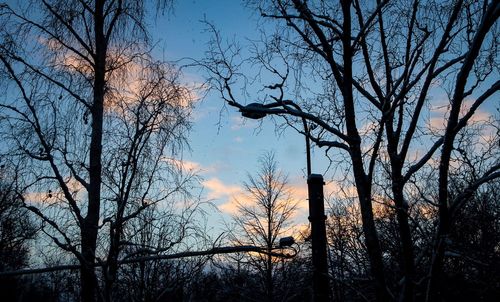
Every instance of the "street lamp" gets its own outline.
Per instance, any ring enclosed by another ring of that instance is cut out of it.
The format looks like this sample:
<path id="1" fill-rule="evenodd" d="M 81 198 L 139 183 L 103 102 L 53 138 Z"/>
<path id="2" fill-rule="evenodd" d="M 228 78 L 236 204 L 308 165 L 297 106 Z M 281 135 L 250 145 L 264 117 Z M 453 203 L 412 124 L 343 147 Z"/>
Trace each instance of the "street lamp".
<path id="1" fill-rule="evenodd" d="M 288 237 L 281 238 L 279 241 L 279 248 L 289 247 L 293 245 L 295 242 L 294 238 L 292 236 L 288 236 Z"/>
<path id="2" fill-rule="evenodd" d="M 314 301 L 319 302 L 324 302 L 329 301 L 329 288 L 326 245 L 326 228 L 325 224 L 326 216 L 324 211 L 323 176 L 320 174 L 311 174 L 311 167 L 309 130 L 306 119 L 303 116 L 302 118 L 305 136 L 306 150 L 308 195 L 309 199 L 309 220 L 311 224 L 311 238 L 312 252 L 313 274 L 313 291 Z M 268 115 L 266 110 L 277 105 L 266 105 L 258 103 L 252 103 L 240 108 L 241 116 L 252 119 L 261 119 Z M 286 104 L 296 108 L 297 110 L 302 111 L 298 105 L 290 102 Z"/>

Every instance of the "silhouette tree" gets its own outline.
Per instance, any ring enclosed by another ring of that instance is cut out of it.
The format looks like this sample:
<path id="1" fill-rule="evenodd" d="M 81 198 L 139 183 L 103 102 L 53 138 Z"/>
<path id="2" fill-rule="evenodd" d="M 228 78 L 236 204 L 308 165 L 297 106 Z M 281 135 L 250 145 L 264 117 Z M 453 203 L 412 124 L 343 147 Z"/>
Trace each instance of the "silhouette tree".
<path id="1" fill-rule="evenodd" d="M 20 269 L 28 265 L 29 257 L 29 240 L 34 238 L 37 230 L 35 225 L 27 209 L 23 207 L 21 200 L 16 196 L 14 172 L 7 167 L 4 162 L 1 162 L 0 173 L 0 271 L 6 271 Z M 13 277 L 0 277 L 0 288 L 2 292 L 3 299 L 7 301 L 15 301 L 20 297 L 20 293 L 25 286 L 20 278 Z"/>
<path id="2" fill-rule="evenodd" d="M 145 5 L 144 1 L 82 0 L 58 1 L 42 0 L 0 5 L 0 56 L 3 94 L 0 102 L 2 137 L 9 147 L 6 154 L 21 165 L 17 190 L 22 193 L 25 205 L 44 222 L 44 232 L 58 247 L 74 256 L 80 265 L 81 301 L 110 300 L 118 269 L 117 262 L 122 251 L 122 238 L 125 226 L 152 204 L 169 201 L 186 193 L 185 189 L 194 175 L 182 172 L 177 163 L 169 158 L 179 155 L 185 143 L 192 103 L 190 90 L 179 84 L 179 73 L 173 66 L 153 59 L 150 54 L 151 46 L 145 21 Z M 105 262 L 102 278 L 105 282 L 101 288 L 94 267 L 97 262 Z"/>
<path id="3" fill-rule="evenodd" d="M 137 218 L 131 221 L 125 228 L 123 238 L 124 243 L 123 252 L 127 258 L 132 258 L 155 255 L 159 253 L 183 252 L 187 249 L 203 250 L 206 246 L 205 242 L 198 242 L 202 239 L 206 239 L 202 222 L 197 219 L 199 203 L 188 200 L 180 213 L 176 208 L 181 206 L 177 203 L 152 205 L 140 213 Z M 176 300 L 176 295 L 182 295 L 204 267 L 207 257 L 192 257 L 172 260 L 153 260 L 124 265 L 118 274 L 115 295 L 115 299 L 130 301 L 156 301 L 169 298 Z"/>
<path id="4" fill-rule="evenodd" d="M 463 203 L 450 199 L 449 178 L 452 164 L 459 156 L 455 148 L 458 138 L 480 115 L 480 107 L 491 101 L 498 90 L 498 41 L 495 37 L 498 28 L 499 4 L 495 1 L 410 1 L 378 1 L 371 3 L 357 0 L 323 1 L 249 1 L 268 22 L 276 24 L 275 32 L 263 29 L 263 42 L 252 45 L 248 59 L 239 59 L 244 55 L 236 45 L 223 45 L 221 35 L 214 29 L 213 43 L 207 51 L 207 59 L 199 63 L 207 68 L 212 86 L 219 90 L 226 103 L 243 111 L 251 111 L 283 117 L 285 125 L 301 130 L 302 119 L 307 120 L 310 131 L 305 134 L 319 147 L 323 147 L 335 166 L 350 172 L 350 180 L 355 185 L 373 283 L 378 301 L 394 300 L 413 301 L 416 278 L 414 235 L 409 220 L 408 191 L 415 188 L 411 184 L 422 175 L 424 167 L 437 163 L 439 190 L 439 226 L 435 231 L 436 242 L 429 271 L 428 300 L 439 299 L 439 281 L 454 207 L 460 207 Z M 395 286 L 389 284 L 374 213 L 374 205 L 378 192 L 385 192 L 396 212 L 401 273 Z M 481 168 L 475 182 L 461 188 L 464 197 L 483 184 L 500 176 L 498 161 L 489 159 Z M 240 87 L 253 94 L 252 103 L 259 101 L 263 106 L 247 106 L 237 92 Z M 385 188 L 376 187 L 384 177 L 391 181 Z M 495 125 L 486 131 L 495 133 Z M 489 142 L 482 143 L 485 151 Z"/>
<path id="5" fill-rule="evenodd" d="M 277 247 L 279 238 L 290 231 L 291 219 L 298 203 L 292 198 L 286 175 L 278 169 L 278 164 L 273 153 L 266 153 L 259 160 L 260 167 L 256 176 L 248 175 L 248 181 L 244 183 L 244 189 L 246 193 L 244 199 L 236 200 L 237 210 L 233 217 L 234 225 L 230 232 L 230 240 L 241 245 L 250 245 L 264 247 L 269 254 Z M 258 254 L 249 256 L 251 264 L 259 273 L 265 289 L 265 293 L 268 301 L 276 301 L 275 289 L 278 271 L 277 264 L 281 260 L 268 254 Z"/>

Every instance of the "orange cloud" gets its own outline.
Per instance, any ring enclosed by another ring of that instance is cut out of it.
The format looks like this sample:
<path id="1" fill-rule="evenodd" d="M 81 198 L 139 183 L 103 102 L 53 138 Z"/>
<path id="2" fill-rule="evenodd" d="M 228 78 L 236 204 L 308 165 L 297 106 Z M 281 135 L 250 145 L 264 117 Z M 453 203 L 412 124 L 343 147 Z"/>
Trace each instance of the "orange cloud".
<path id="1" fill-rule="evenodd" d="M 228 201 L 218 206 L 219 210 L 220 210 L 225 213 L 232 215 L 236 215 L 238 213 L 239 209 L 239 205 L 244 206 L 250 206 L 254 201 L 247 195 L 242 193 L 238 193 L 240 194 L 232 195 L 228 200 Z"/>
<path id="2" fill-rule="evenodd" d="M 25 200 L 30 203 L 35 203 L 48 205 L 60 203 L 64 203 L 66 200 L 64 194 L 60 188 L 58 188 L 53 191 L 52 190 L 42 191 L 34 191 L 25 193 L 24 196 Z M 72 196 L 76 199 L 83 196 L 80 195 L 84 194 L 84 187 L 76 179 L 72 178 L 66 178 L 65 182 Z"/>
<path id="3" fill-rule="evenodd" d="M 441 101 L 442 105 L 438 105 L 431 107 L 430 111 L 431 115 L 428 121 L 429 129 L 436 130 L 444 130 L 446 126 L 450 107 L 448 101 Z M 469 120 L 469 124 L 474 123 L 485 123 L 491 119 L 492 114 L 483 110 L 479 108 L 475 112 L 473 116 Z M 469 100 L 465 100 L 460 111 L 460 118 L 462 118 L 470 109 L 475 100 L 467 99 Z"/>
<path id="4" fill-rule="evenodd" d="M 208 199 L 227 199 L 236 194 L 242 194 L 243 190 L 240 186 L 232 185 L 227 185 L 223 183 L 220 179 L 216 178 L 212 178 L 202 182 L 202 185 L 209 191 L 207 195 Z"/>
<path id="5" fill-rule="evenodd" d="M 218 209 L 222 212 L 227 214 L 234 215 L 238 214 L 238 205 L 249 206 L 255 201 L 245 193 L 243 187 L 236 185 L 229 185 L 217 178 L 211 178 L 201 183 L 208 192 L 207 197 L 210 199 L 222 200 L 222 204 L 218 205 Z M 296 202 L 297 208 L 291 218 L 299 224 L 296 225 L 303 225 L 297 230 L 301 230 L 308 225 L 309 208 L 308 199 L 308 188 L 305 179 L 297 177 L 291 181 L 288 186 L 292 194 L 292 199 Z M 352 186 L 342 186 L 337 182 L 330 181 L 326 183 L 324 187 L 325 203 L 328 198 L 338 197 L 339 198 L 353 198 L 357 197 L 356 187 Z"/>
<path id="6" fill-rule="evenodd" d="M 173 104 L 175 102 L 174 106 L 183 108 L 190 111 L 194 103 L 198 101 L 207 89 L 206 85 L 197 82 L 181 83 L 181 75 L 176 67 L 168 64 L 159 64 L 152 58 L 147 55 L 138 55 L 139 49 L 109 49 L 107 56 L 107 83 L 109 92 L 106 97 L 105 104 L 106 109 L 125 115 L 128 107 L 142 100 L 151 99 L 148 103 L 156 103 L 152 100 L 164 99 Z M 67 49 L 56 40 L 41 38 L 37 41 L 55 54 L 52 64 L 58 68 L 74 74 L 79 74 L 88 78 L 92 78 L 93 67 L 87 60 Z"/>
<path id="7" fill-rule="evenodd" d="M 187 172 L 197 173 L 203 171 L 203 169 L 201 165 L 200 164 L 193 161 L 184 160 L 173 158 L 167 157 L 162 158 L 163 162 L 164 161 L 172 164 L 180 170 Z"/>
<path id="8" fill-rule="evenodd" d="M 28 192 L 23 195 L 23 196 L 28 203 L 32 203 L 49 205 L 58 203 L 60 200 L 55 196 L 57 195 L 52 193 L 46 192 Z"/>

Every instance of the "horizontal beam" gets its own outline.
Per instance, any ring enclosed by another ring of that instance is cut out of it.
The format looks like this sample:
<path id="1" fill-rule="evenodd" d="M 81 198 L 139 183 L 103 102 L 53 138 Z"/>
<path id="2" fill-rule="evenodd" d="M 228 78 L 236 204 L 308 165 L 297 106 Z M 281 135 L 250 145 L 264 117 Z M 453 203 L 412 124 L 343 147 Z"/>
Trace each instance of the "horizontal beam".
<path id="1" fill-rule="evenodd" d="M 285 258 L 289 259 L 294 257 L 295 255 L 271 252 L 269 254 L 265 249 L 254 246 L 235 246 L 233 247 L 218 247 L 202 251 L 191 251 L 165 255 L 153 255 L 140 257 L 131 259 L 127 259 L 118 261 L 118 264 L 129 264 L 157 260 L 161 260 L 176 259 L 180 258 L 202 256 L 220 254 L 225 254 L 243 252 L 254 252 L 269 255 L 276 257 Z M 72 270 L 76 270 L 81 268 L 81 264 L 77 264 L 73 265 L 63 265 L 34 269 L 25 269 L 10 271 L 0 272 L 0 277 L 24 275 L 45 273 L 57 271 Z M 94 267 L 103 267 L 107 265 L 105 263 L 98 263 L 94 264 Z"/>

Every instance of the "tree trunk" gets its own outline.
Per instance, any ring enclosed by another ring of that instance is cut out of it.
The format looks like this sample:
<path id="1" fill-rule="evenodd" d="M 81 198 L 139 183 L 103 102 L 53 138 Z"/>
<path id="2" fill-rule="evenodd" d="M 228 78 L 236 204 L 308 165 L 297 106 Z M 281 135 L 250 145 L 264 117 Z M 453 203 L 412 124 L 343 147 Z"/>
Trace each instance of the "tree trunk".
<path id="1" fill-rule="evenodd" d="M 356 112 L 354 104 L 352 76 L 352 63 L 353 51 L 351 45 L 351 2 L 347 0 L 341 2 L 344 19 L 342 24 L 343 30 L 342 42 L 343 50 L 343 59 L 344 67 L 342 87 L 341 88 L 344 101 L 344 106 L 347 134 L 351 140 L 349 143 L 355 181 L 360 204 L 363 228 L 371 269 L 371 274 L 375 283 L 376 299 L 380 302 L 390 301 L 390 297 L 387 290 L 384 271 L 381 249 L 373 216 L 373 212 L 371 200 L 371 184 L 364 170 L 363 159 L 360 144 L 361 140 L 356 125 Z"/>
<path id="2" fill-rule="evenodd" d="M 103 270 L 105 282 L 104 294 L 104 298 L 106 302 L 111 302 L 113 299 L 113 289 L 117 274 L 118 270 L 118 261 L 120 250 L 120 245 L 121 235 L 123 230 L 122 226 L 120 222 L 115 222 L 116 226 L 111 226 L 110 233 L 110 248 L 107 259 L 107 266 Z"/>
<path id="3" fill-rule="evenodd" d="M 402 289 L 399 294 L 399 301 L 409 302 L 413 300 L 414 283 L 415 275 L 414 251 L 413 247 L 411 230 L 409 225 L 408 214 L 408 205 L 403 192 L 405 183 L 403 179 L 402 170 L 404 160 L 397 150 L 398 143 L 397 138 L 394 133 L 392 122 L 394 118 L 392 114 L 385 124 L 385 127 L 388 139 L 388 151 L 390 159 L 391 171 L 391 178 L 393 198 L 394 204 L 396 208 L 396 215 L 398 223 L 398 231 L 400 239 L 401 249 L 401 260 L 403 271 L 403 275 L 404 279 Z"/>
<path id="4" fill-rule="evenodd" d="M 268 204 L 269 206 L 267 210 L 267 249 L 268 255 L 266 255 L 267 266 L 266 273 L 266 284 L 267 298 L 269 302 L 274 301 L 273 296 L 273 283 L 272 268 L 273 270 L 272 256 L 269 254 L 272 252 L 273 244 L 272 240 L 273 236 L 272 223 L 272 201 L 270 197 L 268 199 Z"/>
<path id="5" fill-rule="evenodd" d="M 358 194 L 360 202 L 361 213 L 366 246 L 370 263 L 371 275 L 374 280 L 376 296 L 376 300 L 380 302 L 391 300 L 387 290 L 384 271 L 384 266 L 382 258 L 382 254 L 379 240 L 374 221 L 370 195 L 357 185 L 358 189 Z"/>
<path id="6" fill-rule="evenodd" d="M 87 219 L 84 221 L 85 225 L 81 229 L 81 251 L 84 262 L 81 267 L 80 271 L 81 275 L 80 280 L 81 289 L 80 294 L 82 302 L 92 302 L 98 300 L 98 295 L 97 290 L 98 286 L 94 268 L 95 258 L 96 243 L 97 233 L 97 228 L 89 225 Z"/>
<path id="7" fill-rule="evenodd" d="M 95 5 L 95 16 L 94 23 L 95 41 L 95 62 L 93 96 L 93 101 L 91 109 L 92 122 L 91 129 L 91 137 L 89 157 L 89 178 L 88 201 L 87 214 L 85 218 L 85 223 L 81 230 L 82 240 L 82 244 L 81 248 L 86 267 L 82 268 L 81 289 L 81 296 L 82 302 L 88 302 L 95 301 L 97 297 L 98 286 L 94 268 L 96 247 L 97 243 L 98 227 L 100 212 L 101 184 L 102 180 L 102 145 L 103 125 L 105 82 L 105 72 L 107 48 L 104 32 L 104 12 L 103 8 L 104 4 L 102 0 L 96 0 Z"/>
<path id="8" fill-rule="evenodd" d="M 411 231 L 408 219 L 408 206 L 403 195 L 403 187 L 399 181 L 393 180 L 393 186 L 394 202 L 396 207 L 396 211 L 398 224 L 398 228 L 401 244 L 402 260 L 404 276 L 403 288 L 402 289 L 399 300 L 407 302 L 413 300 L 415 272 L 414 255 Z"/>
<path id="9" fill-rule="evenodd" d="M 269 302 L 270 302 L 274 301 L 273 294 L 273 286 L 272 267 L 272 256 L 268 255 L 267 258 L 267 263 L 266 280 L 267 298 Z"/>

